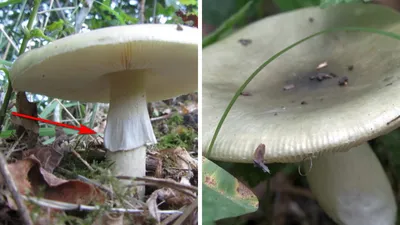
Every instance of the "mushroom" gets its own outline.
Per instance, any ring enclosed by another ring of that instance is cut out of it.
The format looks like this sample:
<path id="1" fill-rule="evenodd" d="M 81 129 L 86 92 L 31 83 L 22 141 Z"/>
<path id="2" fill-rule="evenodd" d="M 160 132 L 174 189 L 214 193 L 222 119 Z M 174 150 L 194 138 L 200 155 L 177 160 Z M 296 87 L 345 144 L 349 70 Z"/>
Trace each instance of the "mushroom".
<path id="1" fill-rule="evenodd" d="M 350 26 L 372 27 L 394 32 L 400 32 L 399 14 L 391 9 L 376 5 L 356 4 L 342 4 L 324 9 L 316 8 L 306 8 L 269 17 L 251 24 L 203 50 L 203 64 L 202 145 L 205 156 L 215 160 L 246 163 L 252 163 L 254 152 L 259 144 L 265 144 L 264 162 L 296 163 L 311 160 L 312 164 L 311 172 L 307 175 L 312 189 L 324 210 L 339 224 L 393 224 L 396 208 L 390 184 L 377 159 L 370 150 L 362 150 L 357 147 L 367 141 L 391 131 L 400 126 L 400 106 L 400 83 L 399 62 L 400 58 L 398 40 L 371 33 L 359 32 L 338 32 L 321 35 L 307 41 L 286 52 L 263 69 L 247 86 L 243 91 L 250 94 L 238 98 L 224 122 L 211 152 L 207 153 L 214 133 L 223 113 L 235 92 L 256 69 L 274 54 L 294 43 L 312 34 L 331 27 Z M 315 67 L 325 60 L 329 65 L 318 72 L 329 72 L 339 75 L 321 82 L 309 79 L 310 75 L 317 73 Z M 354 199 L 352 207 L 342 208 L 343 204 L 331 199 L 341 199 L 345 197 Z M 334 192 L 325 191 L 324 186 L 313 181 L 330 179 Z M 348 86 L 338 86 L 338 79 L 343 76 L 348 76 Z M 334 162 L 342 168 L 329 168 L 318 160 Z M 245 47 L 241 46 L 237 41 L 244 38 L 252 40 L 252 44 Z M 284 91 L 282 87 L 292 83 L 293 88 Z M 351 73 L 346 67 L 350 64 L 355 66 Z M 365 217 L 348 219 L 350 214 Z M 313 23 L 307 22 L 310 16 L 315 19 Z M 339 152 L 344 152 L 336 157 L 328 157 Z M 364 201 L 375 197 L 380 201 Z M 367 170 L 363 170 L 366 165 L 371 167 Z M 350 172 L 347 168 L 357 168 Z M 370 187 L 364 187 L 367 181 Z"/>
<path id="2" fill-rule="evenodd" d="M 157 144 L 147 109 L 146 101 L 152 101 L 165 99 L 197 90 L 197 58 L 199 34 L 197 29 L 184 26 L 179 31 L 175 25 L 157 24 L 143 24 L 139 25 L 120 26 L 105 28 L 70 36 L 60 39 L 40 48 L 28 52 L 20 56 L 14 63 L 10 72 L 11 80 L 14 89 L 18 91 L 26 91 L 64 99 L 88 102 L 110 102 L 104 138 L 105 147 L 109 150 L 107 155 L 114 163 L 113 174 L 140 177 L 145 175 L 146 150 L 148 145 Z M 144 195 L 144 188 L 140 188 L 138 192 L 141 199 Z"/>

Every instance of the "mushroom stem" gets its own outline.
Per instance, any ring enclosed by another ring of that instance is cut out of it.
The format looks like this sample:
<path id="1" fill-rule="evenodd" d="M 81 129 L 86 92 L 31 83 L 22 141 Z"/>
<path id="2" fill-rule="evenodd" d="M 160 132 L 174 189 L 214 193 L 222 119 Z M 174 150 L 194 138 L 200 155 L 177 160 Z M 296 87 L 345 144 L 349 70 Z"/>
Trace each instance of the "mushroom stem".
<path id="1" fill-rule="evenodd" d="M 397 208 L 394 195 L 389 181 L 378 159 L 368 144 L 369 143 L 365 143 L 357 147 L 353 148 L 347 152 L 333 153 L 325 154 L 313 160 L 311 171 L 307 175 L 307 179 L 311 189 L 321 207 L 337 224 L 354 225 L 358 224 L 371 225 L 375 224 L 390 225 L 395 224 L 396 212 Z"/>
<path id="2" fill-rule="evenodd" d="M 145 176 L 146 148 L 145 144 L 155 144 L 156 140 L 148 113 L 146 101 L 145 85 L 145 78 L 150 74 L 145 70 L 136 70 L 134 71 L 126 71 L 113 74 L 109 74 L 110 88 L 110 104 L 104 138 L 105 147 L 109 150 L 108 158 L 114 162 L 113 171 L 114 175 L 122 175 L 134 177 L 140 177 Z M 144 190 L 138 190 L 140 198 L 144 196 Z"/>
<path id="3" fill-rule="evenodd" d="M 141 177 L 145 176 L 146 170 L 146 154 L 147 146 L 142 146 L 128 151 L 122 151 L 108 152 L 107 159 L 113 162 L 115 162 L 112 168 L 113 175 L 118 176 L 122 176 Z M 144 186 L 137 186 L 136 191 L 137 195 L 139 199 L 143 199 L 145 195 L 145 190 Z M 121 183 L 127 185 L 131 183 L 127 180 L 122 180 Z"/>

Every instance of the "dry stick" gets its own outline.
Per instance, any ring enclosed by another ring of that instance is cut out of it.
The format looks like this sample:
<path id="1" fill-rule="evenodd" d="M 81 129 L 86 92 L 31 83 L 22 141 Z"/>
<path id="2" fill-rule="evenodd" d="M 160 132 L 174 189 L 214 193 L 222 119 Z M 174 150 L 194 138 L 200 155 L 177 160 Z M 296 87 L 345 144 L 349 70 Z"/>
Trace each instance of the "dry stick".
<path id="1" fill-rule="evenodd" d="M 6 60 L 8 54 L 11 44 L 9 41 L 6 47 L 6 51 L 5 49 L 2 59 L 3 57 L 3 60 Z"/>
<path id="2" fill-rule="evenodd" d="M 166 225 L 170 223 L 179 217 L 179 215 L 177 214 L 173 214 L 169 216 L 160 223 L 160 225 Z M 188 207 L 186 206 L 184 206 L 180 208 L 179 211 L 182 211 Z"/>
<path id="3" fill-rule="evenodd" d="M 154 180 L 150 180 L 154 178 L 147 178 L 149 177 L 143 178 L 136 177 L 138 178 L 136 178 L 124 176 L 117 176 L 118 179 L 123 179 L 139 181 L 145 181 L 145 183 L 143 184 L 137 183 L 133 185 L 129 185 L 127 186 L 131 186 L 148 185 L 160 187 L 167 187 L 173 189 L 191 197 L 196 198 L 196 195 L 191 192 L 192 191 L 196 192 L 197 194 L 197 188 L 195 187 L 181 184 L 174 181 L 169 181 L 160 179 Z M 195 190 L 192 189 L 195 188 Z"/>
<path id="4" fill-rule="evenodd" d="M 0 171 L 7 186 L 7 187 L 10 191 L 12 196 L 18 207 L 19 211 L 23 224 L 28 225 L 33 225 L 33 224 L 30 217 L 29 212 L 26 206 L 23 201 L 22 197 L 21 196 L 18 192 L 16 185 L 8 169 L 6 160 L 5 159 L 2 153 L 0 153 Z"/>
<path id="5" fill-rule="evenodd" d="M 94 171 L 95 171 L 90 165 L 87 161 L 82 158 L 79 153 L 72 149 L 71 152 L 85 165 L 89 170 L 93 172 Z"/>
<path id="6" fill-rule="evenodd" d="M 36 204 L 40 206 L 50 208 L 62 210 L 69 210 L 90 211 L 96 211 L 101 209 L 101 207 L 99 206 L 93 206 L 85 205 L 56 201 L 48 199 L 33 197 L 26 196 L 22 196 L 23 198 Z M 141 213 L 145 210 L 137 209 L 114 208 L 113 208 L 111 208 L 106 211 L 114 212 L 127 213 Z M 177 210 L 159 210 L 160 214 L 182 214 L 182 212 Z"/>
<path id="7" fill-rule="evenodd" d="M 13 145 L 9 150 L 6 156 L 6 159 L 8 159 L 14 151 L 16 147 L 20 142 L 23 137 L 25 136 L 26 132 L 25 130 L 23 133 Z"/>
<path id="8" fill-rule="evenodd" d="M 46 28 L 50 17 L 51 15 L 51 13 L 49 13 L 47 17 L 46 15 L 45 23 L 44 23 L 42 28 L 40 29 L 44 30 L 44 28 Z M 50 0 L 49 9 L 50 10 L 51 10 L 53 6 L 54 0 Z"/>
<path id="9" fill-rule="evenodd" d="M 7 33 L 3 28 L 4 27 L 0 27 L 0 31 L 1 31 L 8 41 L 13 47 L 17 52 L 18 50 L 18 48 L 14 41 L 9 36 Z"/>
<path id="10" fill-rule="evenodd" d="M 196 201 L 193 201 L 191 205 L 189 205 L 189 207 L 183 212 L 182 216 L 181 216 L 177 219 L 173 225 L 178 225 L 183 224 L 188 217 L 197 209 L 198 205 L 198 199 L 194 200 Z"/>
<path id="11" fill-rule="evenodd" d="M 107 194 L 108 197 L 113 198 L 118 198 L 118 196 L 113 190 L 106 187 L 96 181 L 92 180 L 81 175 L 76 175 L 69 171 L 60 167 L 59 168 L 59 169 L 68 174 L 73 176 L 77 179 L 87 183 L 91 184 L 95 186 Z M 145 205 L 144 203 L 139 200 L 135 199 L 135 203 L 139 205 Z M 131 203 L 128 201 L 124 199 L 123 202 L 131 207 L 133 207 Z"/>
<path id="12" fill-rule="evenodd" d="M 67 19 L 64 13 L 64 11 L 56 11 L 57 14 L 62 20 L 67 21 Z M 55 1 L 57 8 L 62 8 L 61 4 L 60 4 L 59 0 L 55 0 Z"/>
<path id="13" fill-rule="evenodd" d="M 154 0 L 153 5 L 153 24 L 156 23 L 156 14 L 157 0 Z"/>
<path id="14" fill-rule="evenodd" d="M 198 192 L 198 188 L 197 187 L 181 184 L 177 182 L 163 179 L 158 178 L 146 177 L 137 177 L 135 178 L 127 176 L 117 176 L 118 179 L 130 180 L 143 181 L 147 183 L 154 184 L 162 186 L 165 186 L 178 189 L 187 189 L 189 190 L 197 193 Z"/>
<path id="15" fill-rule="evenodd" d="M 140 3 L 140 11 L 139 13 L 140 19 L 139 23 L 142 24 L 145 22 L 145 14 L 144 16 L 145 8 L 145 4 L 146 0 L 141 0 Z"/>

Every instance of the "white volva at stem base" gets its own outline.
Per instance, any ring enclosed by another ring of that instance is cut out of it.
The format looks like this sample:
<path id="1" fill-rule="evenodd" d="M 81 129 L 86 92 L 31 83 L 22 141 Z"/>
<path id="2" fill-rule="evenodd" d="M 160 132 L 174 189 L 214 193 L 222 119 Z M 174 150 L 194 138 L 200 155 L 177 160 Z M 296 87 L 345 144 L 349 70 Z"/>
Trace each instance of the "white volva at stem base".
<path id="1" fill-rule="evenodd" d="M 307 175 L 307 179 L 310 186 L 311 190 L 316 197 L 319 204 L 324 210 L 336 223 L 346 225 L 374 225 L 378 224 L 383 225 L 394 225 L 395 221 L 397 208 L 394 195 L 389 181 L 378 159 L 367 142 L 362 145 L 354 148 L 346 152 L 325 154 L 313 160 L 311 170 Z"/>
<path id="2" fill-rule="evenodd" d="M 141 177 L 145 176 L 146 172 L 146 152 L 147 146 L 141 146 L 141 147 L 127 151 L 122 151 L 110 152 L 107 154 L 107 158 L 115 163 L 112 170 L 114 176 L 120 176 L 125 175 L 123 176 Z M 139 199 L 143 199 L 145 194 L 145 190 L 144 186 L 137 186 L 137 192 Z M 123 184 L 127 184 L 130 182 L 122 181 Z"/>
<path id="3" fill-rule="evenodd" d="M 145 176 L 146 155 L 146 144 L 156 144 L 156 140 L 148 112 L 145 89 L 147 75 L 145 70 L 136 70 L 134 71 L 127 71 L 108 75 L 110 82 L 110 104 L 104 138 L 105 147 L 109 150 L 107 157 L 114 162 L 113 175 L 121 175 L 133 177 L 141 177 Z M 139 197 L 144 198 L 144 187 L 139 187 Z"/>

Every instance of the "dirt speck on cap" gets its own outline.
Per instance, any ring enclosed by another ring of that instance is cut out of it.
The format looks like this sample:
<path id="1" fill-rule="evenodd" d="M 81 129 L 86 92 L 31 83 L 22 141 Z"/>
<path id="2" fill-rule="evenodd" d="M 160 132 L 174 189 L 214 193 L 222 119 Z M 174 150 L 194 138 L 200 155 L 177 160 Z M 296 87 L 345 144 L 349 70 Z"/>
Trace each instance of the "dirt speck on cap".
<path id="1" fill-rule="evenodd" d="M 252 43 L 252 40 L 250 39 L 241 39 L 238 41 L 241 45 L 246 46 Z"/>
<path id="2" fill-rule="evenodd" d="M 244 92 L 246 91 L 240 93 L 242 94 L 239 95 L 244 96 L 251 96 L 253 95 L 249 92 Z"/>
<path id="3" fill-rule="evenodd" d="M 285 91 L 295 88 L 295 85 L 293 84 L 288 84 L 284 86 L 283 89 Z"/>

